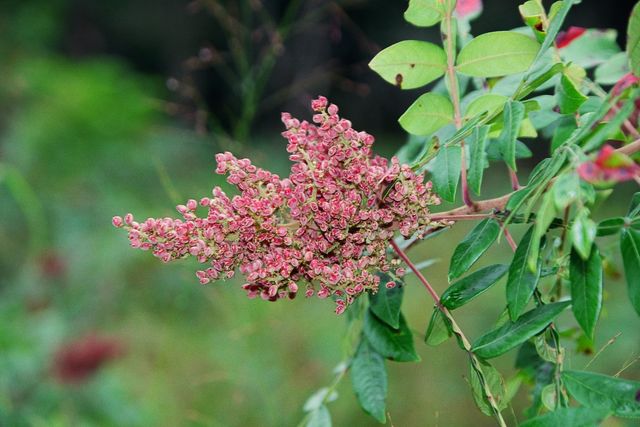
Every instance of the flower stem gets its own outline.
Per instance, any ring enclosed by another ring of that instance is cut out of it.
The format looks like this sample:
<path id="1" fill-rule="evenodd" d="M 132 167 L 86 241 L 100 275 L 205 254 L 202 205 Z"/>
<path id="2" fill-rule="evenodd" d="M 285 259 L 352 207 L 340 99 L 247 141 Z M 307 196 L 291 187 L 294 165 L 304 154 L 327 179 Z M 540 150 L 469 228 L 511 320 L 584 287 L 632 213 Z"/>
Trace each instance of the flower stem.
<path id="1" fill-rule="evenodd" d="M 449 310 L 441 304 L 439 295 L 420 271 L 412 262 L 396 242 L 392 240 L 391 245 L 394 250 L 397 254 L 415 274 L 426 289 L 434 301 L 436 306 L 450 323 L 453 333 L 458 337 L 460 342 L 469 356 L 472 367 L 479 377 L 486 398 L 490 405 L 499 426 L 506 427 L 506 423 L 502 415 L 497 402 L 490 388 L 482 370 L 481 363 L 477 356 L 473 353 L 471 344 L 460 328 Z"/>

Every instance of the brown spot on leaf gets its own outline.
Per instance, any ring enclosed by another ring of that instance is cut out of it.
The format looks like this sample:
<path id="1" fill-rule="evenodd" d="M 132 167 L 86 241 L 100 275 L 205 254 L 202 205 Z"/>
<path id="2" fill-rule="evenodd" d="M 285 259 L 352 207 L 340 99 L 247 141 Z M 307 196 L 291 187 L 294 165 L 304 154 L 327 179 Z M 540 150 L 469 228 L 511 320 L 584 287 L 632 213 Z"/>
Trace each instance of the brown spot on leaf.
<path id="1" fill-rule="evenodd" d="M 448 37 L 447 33 L 443 32 L 441 32 L 441 39 L 444 41 L 446 41 Z"/>
<path id="2" fill-rule="evenodd" d="M 544 30 L 543 23 L 541 22 L 539 22 L 535 24 L 535 29 L 538 31 L 543 32 Z"/>
<path id="3" fill-rule="evenodd" d="M 398 73 L 395 78 L 396 84 L 397 87 L 400 88 L 402 87 L 403 78 L 402 74 Z"/>
<path id="4" fill-rule="evenodd" d="M 415 63 L 411 63 L 410 66 L 411 68 L 415 68 L 416 63 L 415 65 Z"/>

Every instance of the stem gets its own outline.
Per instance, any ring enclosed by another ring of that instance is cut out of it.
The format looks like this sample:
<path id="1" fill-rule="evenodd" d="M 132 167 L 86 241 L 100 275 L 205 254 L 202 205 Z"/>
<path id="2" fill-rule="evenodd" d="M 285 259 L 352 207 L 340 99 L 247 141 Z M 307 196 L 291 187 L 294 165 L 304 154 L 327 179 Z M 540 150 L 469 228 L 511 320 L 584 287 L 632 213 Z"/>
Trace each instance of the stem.
<path id="1" fill-rule="evenodd" d="M 447 221 L 470 220 L 474 220 L 487 218 L 493 216 L 490 214 L 481 213 L 479 214 L 449 215 L 445 215 L 435 214 L 428 217 L 432 221 Z"/>
<path id="2" fill-rule="evenodd" d="M 442 40 L 446 51 L 447 61 L 446 77 L 449 83 L 449 91 L 454 110 L 454 122 L 456 129 L 460 129 L 462 125 L 462 119 L 458 81 L 455 69 L 455 59 L 456 55 L 455 40 L 456 35 L 453 32 L 453 18 L 452 16 L 454 8 L 452 4 L 448 4 L 441 33 Z M 473 202 L 470 194 L 467 176 L 467 171 L 465 141 L 460 141 L 461 153 L 461 182 L 463 203 L 468 206 L 472 206 Z"/>
<path id="3" fill-rule="evenodd" d="M 519 183 L 519 180 L 516 171 L 515 171 L 510 168 L 509 167 L 509 172 L 512 188 L 515 191 L 519 190 L 521 187 Z"/>
<path id="4" fill-rule="evenodd" d="M 503 227 L 503 233 L 505 237 L 513 252 L 515 252 L 517 248 L 517 245 L 514 240 L 511 234 L 507 228 L 505 227 Z"/>
<path id="5" fill-rule="evenodd" d="M 397 244 L 393 239 L 390 244 L 394 250 L 412 271 L 424 286 L 434 301 L 436 306 L 447 319 L 450 323 L 453 331 L 460 340 L 470 359 L 473 368 L 479 376 L 485 396 L 491 407 L 494 413 L 494 416 L 498 422 L 499 426 L 506 427 L 507 425 L 497 405 L 497 401 L 489 387 L 486 379 L 483 374 L 480 361 L 472 351 L 472 346 L 469 340 L 464 334 L 448 309 L 441 304 L 439 295 L 420 271 L 411 261 L 408 257 Z"/>

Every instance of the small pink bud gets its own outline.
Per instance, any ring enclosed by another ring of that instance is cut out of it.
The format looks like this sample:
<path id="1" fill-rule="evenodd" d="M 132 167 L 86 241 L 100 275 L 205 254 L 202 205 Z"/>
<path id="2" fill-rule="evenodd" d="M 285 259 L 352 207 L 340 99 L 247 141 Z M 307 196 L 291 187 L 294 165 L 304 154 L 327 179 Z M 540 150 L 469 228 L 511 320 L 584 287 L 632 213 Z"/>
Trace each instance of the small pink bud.
<path id="1" fill-rule="evenodd" d="M 124 218 L 125 223 L 130 226 L 132 224 L 133 220 L 133 215 L 131 213 L 127 213 Z"/>
<path id="2" fill-rule="evenodd" d="M 118 216 L 114 216 L 112 219 L 112 222 L 113 226 L 119 228 L 123 226 L 123 221 L 122 217 Z"/>

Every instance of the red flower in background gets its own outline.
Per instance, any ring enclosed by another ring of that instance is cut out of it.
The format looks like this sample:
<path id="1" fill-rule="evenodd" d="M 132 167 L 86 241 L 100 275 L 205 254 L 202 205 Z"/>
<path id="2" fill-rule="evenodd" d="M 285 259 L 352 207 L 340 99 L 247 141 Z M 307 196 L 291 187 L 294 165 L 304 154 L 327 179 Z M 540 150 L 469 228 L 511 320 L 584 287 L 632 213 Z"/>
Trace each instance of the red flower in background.
<path id="1" fill-rule="evenodd" d="M 609 145 L 605 145 L 600 151 L 594 161 L 589 161 L 581 164 L 577 169 L 579 176 L 585 181 L 596 184 L 608 184 L 626 181 L 634 179 L 640 172 L 640 167 L 630 158 L 624 154 L 616 152 L 614 148 Z"/>
<path id="2" fill-rule="evenodd" d="M 103 365 L 112 360 L 122 356 L 124 353 L 124 347 L 120 341 L 114 338 L 93 334 L 72 341 L 61 346 L 57 351 L 55 355 L 53 369 L 55 377 L 61 382 L 66 383 L 77 383 L 85 381 L 96 373 Z"/>
<path id="3" fill-rule="evenodd" d="M 458 0 L 456 6 L 456 12 L 459 17 L 462 18 L 472 15 L 478 14 L 481 12 L 483 5 L 482 0 Z"/>
<path id="4" fill-rule="evenodd" d="M 583 35 L 587 29 L 582 27 L 571 26 L 567 31 L 561 32 L 558 35 L 556 41 L 557 48 L 562 48 L 566 47 L 570 44 L 576 39 Z"/>

